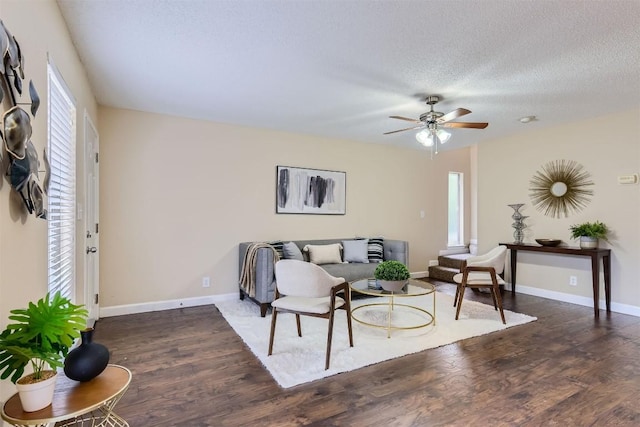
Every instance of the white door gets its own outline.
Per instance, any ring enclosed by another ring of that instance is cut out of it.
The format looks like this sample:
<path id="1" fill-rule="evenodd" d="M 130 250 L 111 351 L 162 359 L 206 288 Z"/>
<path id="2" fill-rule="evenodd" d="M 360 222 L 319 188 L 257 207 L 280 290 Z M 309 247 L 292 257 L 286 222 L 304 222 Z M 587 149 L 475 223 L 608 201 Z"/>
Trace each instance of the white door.
<path id="1" fill-rule="evenodd" d="M 84 119 L 85 173 L 85 228 L 85 304 L 89 314 L 89 323 L 99 319 L 99 162 L 99 137 L 95 127 L 85 110 Z"/>

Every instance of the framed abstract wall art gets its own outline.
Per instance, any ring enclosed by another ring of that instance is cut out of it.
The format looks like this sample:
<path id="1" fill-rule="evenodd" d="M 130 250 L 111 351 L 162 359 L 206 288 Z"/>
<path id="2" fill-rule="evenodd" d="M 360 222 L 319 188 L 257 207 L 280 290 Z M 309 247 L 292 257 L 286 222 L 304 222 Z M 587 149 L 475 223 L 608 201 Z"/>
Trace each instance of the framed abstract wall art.
<path id="1" fill-rule="evenodd" d="M 313 169 L 284 166 L 277 166 L 276 181 L 276 214 L 311 214 L 342 215 L 346 214 L 346 172 Z"/>

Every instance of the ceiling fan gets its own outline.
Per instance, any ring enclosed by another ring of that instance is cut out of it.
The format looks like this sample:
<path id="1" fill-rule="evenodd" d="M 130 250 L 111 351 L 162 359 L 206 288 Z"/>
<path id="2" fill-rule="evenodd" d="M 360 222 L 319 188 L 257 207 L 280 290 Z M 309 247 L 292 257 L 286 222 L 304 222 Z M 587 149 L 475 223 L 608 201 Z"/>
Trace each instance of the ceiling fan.
<path id="1" fill-rule="evenodd" d="M 430 106 L 430 111 L 423 113 L 418 120 L 400 116 L 390 116 L 390 118 L 412 122 L 416 126 L 383 133 L 386 135 L 411 130 L 423 128 L 424 129 L 416 134 L 416 138 L 419 142 L 428 147 L 435 147 L 435 152 L 437 155 L 437 147 L 438 143 L 445 143 L 450 137 L 449 133 L 439 128 L 466 128 L 483 129 L 487 127 L 489 123 L 473 122 L 452 122 L 450 121 L 470 113 L 472 111 L 462 108 L 456 109 L 446 114 L 440 112 L 434 111 L 434 105 L 440 101 L 440 97 L 432 95 L 427 97 L 426 104 Z"/>

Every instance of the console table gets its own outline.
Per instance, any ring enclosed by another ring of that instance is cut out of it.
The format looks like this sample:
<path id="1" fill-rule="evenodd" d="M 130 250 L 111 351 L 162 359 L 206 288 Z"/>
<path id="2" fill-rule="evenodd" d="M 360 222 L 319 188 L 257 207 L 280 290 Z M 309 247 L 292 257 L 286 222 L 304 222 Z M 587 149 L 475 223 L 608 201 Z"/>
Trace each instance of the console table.
<path id="1" fill-rule="evenodd" d="M 598 248 L 594 249 L 582 249 L 578 247 L 558 246 L 541 246 L 536 244 L 520 243 L 498 243 L 507 247 L 511 252 L 511 272 L 512 290 L 515 294 L 516 281 L 517 251 L 523 251 L 538 252 L 565 255 L 582 256 L 591 258 L 592 281 L 594 304 L 594 311 L 595 317 L 599 317 L 599 271 L 600 259 L 603 263 L 604 285 L 607 314 L 611 311 L 610 306 L 611 293 L 610 282 L 610 254 L 611 250 Z"/>
<path id="2" fill-rule="evenodd" d="M 127 368 L 116 365 L 108 365 L 106 369 L 97 377 L 87 382 L 79 382 L 68 379 L 63 373 L 59 371 L 52 404 L 38 411 L 32 412 L 23 411 L 19 397 L 16 393 L 6 401 L 2 409 L 2 419 L 14 426 L 34 426 L 43 427 L 52 426 L 58 422 L 63 421 L 57 426 L 107 426 L 128 427 L 129 423 L 113 412 L 113 408 L 126 391 L 131 380 L 131 373 Z"/>

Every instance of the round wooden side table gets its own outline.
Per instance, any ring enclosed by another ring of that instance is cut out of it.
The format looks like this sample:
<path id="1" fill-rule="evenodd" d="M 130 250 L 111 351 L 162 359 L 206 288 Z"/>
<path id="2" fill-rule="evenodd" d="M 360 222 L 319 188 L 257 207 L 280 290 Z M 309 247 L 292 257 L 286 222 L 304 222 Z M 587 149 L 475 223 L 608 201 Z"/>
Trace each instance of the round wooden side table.
<path id="1" fill-rule="evenodd" d="M 7 400 L 2 409 L 2 419 L 14 426 L 34 426 L 41 427 L 52 426 L 59 421 L 58 427 L 85 426 L 106 426 L 129 427 L 128 423 L 113 411 L 114 407 L 126 391 L 130 383 L 132 375 L 129 369 L 122 366 L 110 364 L 99 376 L 88 382 L 79 382 L 68 379 L 63 373 L 59 371 L 52 404 L 47 407 L 35 412 L 24 412 L 19 397 L 17 393 Z"/>

